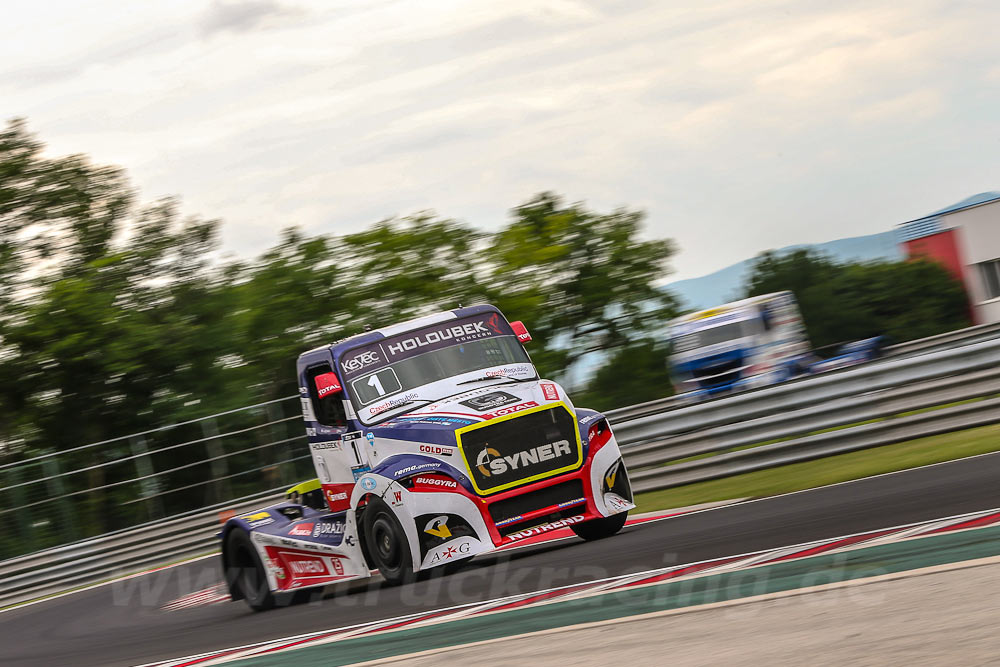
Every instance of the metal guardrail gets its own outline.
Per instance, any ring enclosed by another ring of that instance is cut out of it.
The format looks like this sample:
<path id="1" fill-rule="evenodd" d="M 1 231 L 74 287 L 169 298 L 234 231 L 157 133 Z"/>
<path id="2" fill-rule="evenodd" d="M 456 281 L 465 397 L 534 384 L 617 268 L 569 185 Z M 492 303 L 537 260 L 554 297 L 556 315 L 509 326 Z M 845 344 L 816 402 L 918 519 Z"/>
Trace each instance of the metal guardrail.
<path id="1" fill-rule="evenodd" d="M 637 491 L 661 489 L 1000 421 L 1000 379 L 1000 326 L 991 324 L 908 344 L 909 351 L 884 360 L 680 408 L 658 401 L 609 413 Z M 108 579 L 122 573 L 215 549 L 216 509 L 230 508 L 242 511 L 268 504 L 279 497 L 270 492 L 222 502 L 172 518 L 160 517 L 139 526 L 0 562 L 0 607 Z M 200 464 L 229 459 L 217 441 L 263 430 L 273 438 L 251 447 L 261 453 L 289 442 L 275 425 L 293 421 L 271 407 L 264 423 L 220 433 L 214 421 L 219 415 L 188 423 L 200 425 L 204 437 L 131 453 L 123 462 L 137 467 L 138 475 L 122 482 L 136 484 L 137 497 L 146 500 L 184 489 L 141 486 L 145 480 L 168 475 L 177 462 L 164 461 L 167 466 L 161 473 L 139 463 L 149 454 L 195 446 L 205 447 L 208 455 Z M 47 476 L 30 482 L 58 492 L 54 481 L 69 476 L 49 467 Z M 213 482 L 219 467 L 209 468 L 209 477 L 190 486 L 198 488 Z M 25 486 L 14 475 L 14 484 L 0 489 L 9 493 Z M 38 466 L 57 457 L 54 453 L 26 463 Z M 269 455 L 260 469 L 281 464 Z M 135 442 L 133 435 L 118 441 Z M 156 430 L 170 433 L 174 426 Z M 979 399 L 967 404 L 948 404 Z"/>
<path id="2" fill-rule="evenodd" d="M 916 438 L 1000 422 L 1000 360 L 1000 338 L 942 352 L 861 367 L 829 377 L 819 376 L 718 402 L 692 406 L 624 422 L 616 427 L 635 491 L 658 490 Z"/>
<path id="3" fill-rule="evenodd" d="M 925 338 L 889 346 L 883 349 L 883 355 L 880 359 L 868 362 L 866 367 L 888 361 L 960 347 L 994 339 L 1000 336 L 1000 322 L 969 327 Z M 681 394 L 607 412 L 609 417 L 616 424 L 646 416 L 655 415 L 689 405 Z M 848 367 L 841 369 L 825 372 L 822 376 L 827 377 L 840 374 L 857 367 Z M 702 405 L 730 399 L 733 395 L 725 395 L 703 401 Z M 772 387 L 745 390 L 741 395 L 764 391 Z M 810 378 L 806 377 L 790 381 L 795 382 Z"/>
<path id="4" fill-rule="evenodd" d="M 212 510 L 228 510 L 241 513 L 279 501 L 284 495 L 270 491 L 218 507 L 208 508 L 192 515 L 161 521 L 103 536 L 0 562 L 0 608 L 32 600 L 115 578 L 168 562 L 175 562 L 216 550 L 218 546 L 219 517 Z"/>

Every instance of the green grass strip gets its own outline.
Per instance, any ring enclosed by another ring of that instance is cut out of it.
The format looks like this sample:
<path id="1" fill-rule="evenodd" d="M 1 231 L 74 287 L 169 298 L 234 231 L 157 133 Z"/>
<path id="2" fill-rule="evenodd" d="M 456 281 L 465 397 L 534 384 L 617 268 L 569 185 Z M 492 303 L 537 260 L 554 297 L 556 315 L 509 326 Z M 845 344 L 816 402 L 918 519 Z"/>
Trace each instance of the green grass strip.
<path id="1" fill-rule="evenodd" d="M 961 458 L 974 455 L 1000 451 L 1000 424 L 995 424 L 812 460 L 669 489 L 637 494 L 637 512 L 674 508 L 736 498 L 758 498 L 812 488 Z"/>

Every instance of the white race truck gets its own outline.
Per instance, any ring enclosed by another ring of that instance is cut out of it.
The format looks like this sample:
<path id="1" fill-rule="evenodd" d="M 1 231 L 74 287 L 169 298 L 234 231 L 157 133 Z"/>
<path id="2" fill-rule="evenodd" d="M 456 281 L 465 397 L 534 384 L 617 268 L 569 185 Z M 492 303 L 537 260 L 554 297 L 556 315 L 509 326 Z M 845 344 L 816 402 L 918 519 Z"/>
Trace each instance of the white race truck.
<path id="1" fill-rule="evenodd" d="M 744 299 L 679 317 L 669 324 L 671 348 L 670 365 L 677 393 L 692 401 L 778 383 L 800 375 L 822 372 L 868 361 L 880 356 L 883 338 L 876 337 L 836 346 L 832 356 L 824 358 L 811 349 L 795 297 L 790 291 L 784 291 Z"/>
<path id="2" fill-rule="evenodd" d="M 587 541 L 609 536 L 621 530 L 634 501 L 620 450 L 606 418 L 596 411 L 576 407 L 558 383 L 540 378 L 522 344 L 532 339 L 521 322 L 509 323 L 496 307 L 484 305 L 457 309 L 366 333 L 301 354 L 297 364 L 303 415 L 317 479 L 292 488 L 287 501 L 229 519 L 222 529 L 222 563 L 231 595 L 262 611 L 298 591 L 370 576 L 376 569 L 389 584 L 407 581 L 416 572 L 455 564 L 519 540 L 566 526 Z"/>

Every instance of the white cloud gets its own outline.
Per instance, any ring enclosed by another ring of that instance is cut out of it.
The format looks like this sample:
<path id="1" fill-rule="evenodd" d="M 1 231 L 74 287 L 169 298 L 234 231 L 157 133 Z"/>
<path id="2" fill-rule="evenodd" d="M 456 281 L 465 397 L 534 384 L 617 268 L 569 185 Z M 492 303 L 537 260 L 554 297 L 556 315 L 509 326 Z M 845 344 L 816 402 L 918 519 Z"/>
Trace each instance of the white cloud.
<path id="1" fill-rule="evenodd" d="M 239 253 L 255 252 L 275 240 L 280 226 L 298 223 L 313 232 L 344 232 L 386 216 L 429 208 L 485 226 L 500 224 L 508 209 L 540 189 L 552 189 L 604 209 L 623 204 L 645 207 L 652 235 L 675 236 L 685 251 L 676 262 L 681 275 L 698 275 L 769 247 L 871 232 L 1000 183 L 1000 170 L 989 152 L 979 150 L 984 133 L 995 137 L 1000 94 L 983 82 L 995 80 L 1000 49 L 991 33 L 1000 8 L 922 0 L 907 3 L 740 2 L 725 0 L 686 6 L 653 1 L 509 0 L 505 2 L 454 0 L 254 0 L 249 3 L 213 0 L 141 4 L 107 1 L 22 6 L 0 30 L 0 96 L 4 116 L 25 115 L 54 152 L 83 152 L 125 166 L 150 197 L 177 192 L 189 210 L 226 219 L 226 245 Z"/>

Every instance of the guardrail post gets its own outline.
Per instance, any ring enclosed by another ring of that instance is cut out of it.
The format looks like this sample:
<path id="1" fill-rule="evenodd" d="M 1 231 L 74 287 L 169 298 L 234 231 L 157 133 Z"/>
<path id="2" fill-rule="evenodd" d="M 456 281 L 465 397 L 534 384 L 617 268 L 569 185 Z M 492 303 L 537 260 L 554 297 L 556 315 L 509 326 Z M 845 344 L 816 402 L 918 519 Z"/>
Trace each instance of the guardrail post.
<path id="1" fill-rule="evenodd" d="M 160 484 L 157 478 L 153 476 L 155 472 L 151 457 L 148 453 L 146 441 L 143 436 L 132 436 L 129 440 L 131 451 L 136 456 L 135 460 L 137 477 L 140 478 L 141 497 L 148 520 L 160 518 L 164 515 L 161 497 L 156 495 L 160 489 Z"/>
<path id="2" fill-rule="evenodd" d="M 47 487 L 50 498 L 55 499 L 56 513 L 60 524 L 53 533 L 61 536 L 60 543 L 76 540 L 80 532 L 72 511 L 70 502 L 65 496 L 65 486 L 62 477 L 59 477 L 60 467 L 56 456 L 52 456 L 42 460 L 42 477 L 47 479 Z"/>
<path id="3" fill-rule="evenodd" d="M 295 483 L 294 472 L 294 464 L 280 464 L 279 478 L 282 485 L 291 485 Z M 274 442 L 285 440 L 288 436 L 287 422 L 271 424 L 270 431 L 271 437 Z M 284 410 L 278 402 L 267 405 L 267 417 L 269 422 L 277 422 L 285 417 Z M 282 443 L 274 448 L 274 452 L 271 456 L 271 461 L 285 461 L 291 458 L 290 449 L 288 443 Z"/>
<path id="4" fill-rule="evenodd" d="M 223 446 L 217 438 L 219 431 L 216 420 L 212 418 L 201 422 L 202 431 L 205 437 L 209 438 L 206 442 L 206 448 L 209 458 L 214 460 L 210 461 L 210 469 L 215 482 L 207 486 L 214 498 L 210 500 L 209 504 L 222 502 L 231 498 L 229 480 L 225 478 L 228 473 L 228 464 L 226 458 L 221 458 L 225 453 Z"/>
<path id="5" fill-rule="evenodd" d="M 1 554 L 0 558 L 7 558 L 36 550 L 35 541 L 35 532 L 28 518 L 32 513 L 21 510 L 27 503 L 24 486 L 17 486 L 23 482 L 23 466 L 14 466 L 7 471 L 8 487 L 15 487 L 7 489 L 10 502 L 9 506 L 12 510 L 6 519 L 13 522 L 15 528 L 14 533 L 18 538 L 20 543 L 15 552 Z M 9 545 L 12 549 L 14 545 Z"/>

